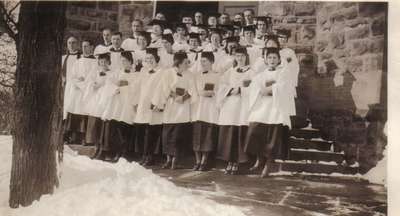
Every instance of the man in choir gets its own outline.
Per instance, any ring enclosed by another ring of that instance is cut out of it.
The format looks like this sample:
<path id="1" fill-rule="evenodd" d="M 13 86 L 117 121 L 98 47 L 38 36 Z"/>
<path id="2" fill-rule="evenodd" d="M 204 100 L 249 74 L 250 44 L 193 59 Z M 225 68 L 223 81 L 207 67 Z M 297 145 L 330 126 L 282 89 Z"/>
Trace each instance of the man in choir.
<path id="1" fill-rule="evenodd" d="M 230 23 L 230 17 L 228 13 L 222 13 L 220 17 L 219 18 L 219 24 L 222 25 L 229 25 Z"/>
<path id="2" fill-rule="evenodd" d="M 85 79 L 88 73 L 92 70 L 94 65 L 95 65 L 96 61 L 93 55 L 93 44 L 88 40 L 82 40 L 82 52 L 81 58 L 77 59 L 72 66 L 68 86 L 68 91 L 64 93 L 65 99 L 68 103 L 64 103 L 64 109 L 68 111 L 65 127 L 66 135 L 69 139 L 69 142 L 72 143 L 85 144 L 85 138 L 86 114 L 82 108 L 84 102 L 82 99 L 83 92 L 85 87 Z"/>
<path id="3" fill-rule="evenodd" d="M 125 50 L 121 47 L 122 39 L 122 33 L 120 32 L 113 32 L 111 38 L 112 45 L 109 51 L 111 54 L 111 67 L 110 69 L 114 71 L 118 71 L 122 68 L 121 57 L 121 52 Z"/>
<path id="4" fill-rule="evenodd" d="M 164 77 L 163 71 L 159 64 L 160 58 L 156 48 L 147 48 L 146 51 L 144 66 L 139 74 L 139 84 L 140 82 L 137 112 L 135 119 L 137 134 L 135 144 L 135 152 L 142 154 L 142 160 L 140 161 L 140 165 L 149 166 L 154 163 L 153 156 L 161 152 L 161 140 L 163 113 L 163 107 L 157 107 L 158 104 L 152 103 L 152 99 L 157 96 L 158 96 L 159 92 L 155 90 Z"/>
<path id="5" fill-rule="evenodd" d="M 189 61 L 186 53 L 182 52 L 174 53 L 174 67 L 167 71 L 165 73 L 159 87 L 160 97 L 153 98 L 153 104 L 156 104 L 156 107 L 165 107 L 164 111 L 162 135 L 163 154 L 167 155 L 167 160 L 163 167 L 164 168 L 168 168 L 175 169 L 177 160 L 182 154 L 185 149 L 190 149 L 191 145 L 191 112 L 193 104 L 197 101 L 197 91 L 192 73 L 189 72 Z"/>
<path id="6" fill-rule="evenodd" d="M 210 28 L 217 28 L 218 23 L 218 19 L 220 15 L 219 13 L 210 13 L 212 14 L 208 14 L 207 23 L 207 24 L 209 27 Z"/>
<path id="7" fill-rule="evenodd" d="M 203 13 L 199 11 L 198 11 L 194 13 L 194 24 L 192 25 L 197 26 L 199 26 L 197 25 L 203 24 Z"/>
<path id="8" fill-rule="evenodd" d="M 161 48 L 162 46 L 161 38 L 165 27 L 165 21 L 156 20 L 152 20 L 149 24 L 150 27 L 151 25 L 151 34 L 152 40 L 149 46 L 149 48 Z"/>
<path id="9" fill-rule="evenodd" d="M 190 14 L 186 13 L 183 15 L 182 16 L 182 24 L 183 22 L 186 26 L 187 31 L 190 32 L 192 31 L 191 27 L 192 29 L 193 20 Z"/>
<path id="10" fill-rule="evenodd" d="M 253 9 L 247 9 L 243 11 L 244 21 L 244 25 L 253 25 L 254 23 L 254 19 L 255 13 Z"/>
<path id="11" fill-rule="evenodd" d="M 186 24 L 182 23 L 178 23 L 177 25 L 176 23 L 175 30 L 174 41 L 173 48 L 174 52 L 182 51 L 186 51 L 185 52 L 189 49 L 189 46 L 187 42 L 187 34 L 188 32 Z"/>
<path id="12" fill-rule="evenodd" d="M 198 26 L 197 24 L 197 32 L 199 35 L 200 40 L 201 42 L 201 46 L 203 50 L 209 43 L 208 39 L 208 35 L 207 26 L 203 24 L 199 24 Z"/>
<path id="13" fill-rule="evenodd" d="M 271 35 L 273 34 L 272 29 L 272 22 L 271 17 L 263 16 L 258 16 L 260 17 L 256 17 L 256 34 L 255 43 L 261 46 L 263 46 L 267 35 Z"/>
<path id="14" fill-rule="evenodd" d="M 218 85 L 220 77 L 220 74 L 212 70 L 214 61 L 215 61 L 213 52 L 202 52 L 200 61 L 202 70 L 202 72 L 195 74 L 195 80 L 199 95 L 198 101 L 194 104 L 194 108 L 192 113 L 193 129 L 193 150 L 195 153 L 196 163 L 192 170 L 204 171 L 208 169 L 208 160 L 210 153 L 215 151 L 216 149 L 218 137 L 218 125 L 217 127 L 219 111 L 216 102 L 216 97 L 218 90 Z"/>
<path id="15" fill-rule="evenodd" d="M 132 22 L 131 27 L 132 31 L 132 35 L 128 38 L 124 40 L 121 46 L 124 50 L 131 51 L 131 52 L 135 51 L 138 47 L 137 42 L 137 38 L 140 32 L 143 31 L 143 21 L 139 19 L 134 19 Z"/>
<path id="16" fill-rule="evenodd" d="M 254 41 L 255 31 L 255 27 L 251 25 L 249 25 L 243 27 L 243 39 L 241 42 L 241 46 L 242 46 L 246 47 L 250 58 L 250 65 L 253 65 L 257 59 L 257 58 L 261 56 L 262 52 L 262 46 L 257 45 Z"/>
<path id="17" fill-rule="evenodd" d="M 242 23 L 240 22 L 234 21 L 233 23 L 232 21 L 233 29 L 234 29 L 233 36 L 241 36 L 242 27 Z"/>
<path id="18" fill-rule="evenodd" d="M 248 158 L 244 151 L 244 141 L 247 127 L 248 101 L 249 86 L 253 75 L 254 74 L 249 65 L 249 61 L 246 49 L 241 47 L 235 49 L 235 61 L 237 62 L 236 66 L 233 66 L 222 75 L 219 89 L 217 97 L 217 104 L 220 108 L 220 113 L 218 122 L 219 126 L 219 134 L 217 152 L 217 158 L 226 161 L 227 165 L 225 169 L 225 174 L 237 174 L 239 169 L 239 164 L 242 163 L 247 162 Z"/>
<path id="19" fill-rule="evenodd" d="M 174 52 L 172 46 L 174 43 L 173 35 L 171 34 L 163 34 L 162 37 L 162 41 L 163 47 L 164 48 L 160 49 L 160 66 L 163 67 L 169 68 L 172 67 L 173 63 L 173 56 Z"/>
<path id="20" fill-rule="evenodd" d="M 70 102 L 74 98 L 70 98 L 69 95 L 70 89 L 72 88 L 72 84 L 71 80 L 73 72 L 72 73 L 73 66 L 77 60 L 81 57 L 81 54 L 78 49 L 79 48 L 77 39 L 73 36 L 72 36 L 67 39 L 67 54 L 62 56 L 62 84 L 64 88 L 63 112 L 63 119 L 65 120 L 72 117 L 68 116 L 68 111 L 67 107 Z M 68 143 L 70 143 L 76 140 L 72 140 L 71 133 L 68 128 L 66 123 L 69 122 L 67 121 L 69 120 L 65 121 L 64 130 L 64 141 Z"/>
<path id="21" fill-rule="evenodd" d="M 236 13 L 234 16 L 234 17 L 233 21 L 236 22 L 240 23 L 240 26 L 243 25 L 244 21 L 243 15 L 244 17 L 243 13 Z"/>
<path id="22" fill-rule="evenodd" d="M 102 36 L 103 42 L 101 44 L 97 45 L 95 49 L 94 50 L 94 55 L 97 56 L 99 54 L 103 53 L 108 52 L 111 47 L 111 29 L 109 28 L 104 28 L 102 31 Z"/>

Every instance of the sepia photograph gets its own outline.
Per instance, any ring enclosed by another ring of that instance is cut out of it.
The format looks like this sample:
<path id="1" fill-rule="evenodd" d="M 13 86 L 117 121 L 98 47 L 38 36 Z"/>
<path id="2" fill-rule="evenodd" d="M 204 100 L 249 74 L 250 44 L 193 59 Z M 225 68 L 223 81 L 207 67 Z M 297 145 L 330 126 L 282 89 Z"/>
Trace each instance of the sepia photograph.
<path id="1" fill-rule="evenodd" d="M 383 1 L 172 1 L 22 1 L 1 0 L 0 5 L 0 216 L 154 216 L 158 215 L 189 216 L 397 216 L 390 208 L 397 208 L 391 197 L 399 199 L 397 194 L 390 194 L 388 175 L 392 175 L 392 185 L 400 185 L 396 168 L 388 171 L 388 155 L 394 140 L 388 137 L 388 100 L 397 103 L 398 97 L 390 97 L 389 88 L 399 82 L 388 78 L 388 69 L 397 72 L 389 65 L 393 38 L 399 38 L 397 33 L 391 34 L 388 23 L 391 2 Z M 395 124 L 390 124 L 390 134 L 396 136 Z M 396 25 L 396 20 L 390 19 L 391 24 Z"/>

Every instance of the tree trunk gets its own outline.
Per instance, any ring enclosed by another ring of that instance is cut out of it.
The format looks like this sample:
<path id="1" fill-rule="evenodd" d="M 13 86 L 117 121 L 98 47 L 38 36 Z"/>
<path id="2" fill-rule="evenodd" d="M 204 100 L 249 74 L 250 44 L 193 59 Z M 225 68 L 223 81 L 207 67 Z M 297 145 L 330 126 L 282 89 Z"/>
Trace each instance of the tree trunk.
<path id="1" fill-rule="evenodd" d="M 61 76 L 61 58 L 65 24 L 65 15 L 66 3 L 58 2 L 23 1 L 21 5 L 18 23 L 17 60 L 15 99 L 15 114 L 13 126 L 13 151 L 9 203 L 10 207 L 16 208 L 20 205 L 25 206 L 29 205 L 35 200 L 40 199 L 41 195 L 52 193 L 58 184 L 57 161 L 57 152 L 62 154 L 62 99 Z"/>

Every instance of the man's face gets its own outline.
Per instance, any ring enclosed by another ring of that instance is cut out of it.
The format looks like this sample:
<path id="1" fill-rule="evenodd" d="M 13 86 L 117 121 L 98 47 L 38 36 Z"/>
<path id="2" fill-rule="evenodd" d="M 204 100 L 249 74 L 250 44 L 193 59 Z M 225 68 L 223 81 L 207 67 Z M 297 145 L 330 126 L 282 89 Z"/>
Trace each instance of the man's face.
<path id="1" fill-rule="evenodd" d="M 203 69 L 207 69 L 207 70 L 211 68 L 212 66 L 212 62 L 207 58 L 203 58 L 205 57 L 201 58 L 200 62 L 201 66 Z"/>
<path id="2" fill-rule="evenodd" d="M 208 20 L 208 25 L 213 26 L 217 25 L 217 18 L 215 17 L 209 17 Z"/>
<path id="3" fill-rule="evenodd" d="M 162 39 L 162 43 L 163 47 L 167 50 L 171 48 L 172 46 L 172 45 L 168 40 Z"/>
<path id="4" fill-rule="evenodd" d="M 82 44 L 82 51 L 84 56 L 87 56 L 92 55 L 93 50 L 93 46 L 87 41 L 83 41 Z"/>
<path id="5" fill-rule="evenodd" d="M 243 17 L 239 14 L 236 14 L 234 17 L 234 21 L 237 22 L 242 22 L 243 21 Z"/>
<path id="6" fill-rule="evenodd" d="M 250 23 L 252 21 L 253 17 L 253 15 L 251 11 L 246 10 L 245 12 L 244 10 L 244 17 L 246 21 L 246 22 Z"/>
<path id="7" fill-rule="evenodd" d="M 207 31 L 205 29 L 199 28 L 198 30 L 199 36 L 201 41 L 205 41 L 207 36 Z"/>
<path id="8" fill-rule="evenodd" d="M 246 55 L 242 53 L 236 53 L 235 55 L 235 59 L 238 63 L 239 66 L 244 66 L 246 62 Z"/>
<path id="9" fill-rule="evenodd" d="M 161 36 L 162 34 L 162 29 L 160 25 L 153 25 L 152 30 L 152 31 L 154 35 Z"/>
<path id="10" fill-rule="evenodd" d="M 186 32 L 184 28 L 180 27 L 179 26 L 176 30 L 177 34 L 182 35 L 180 36 L 184 36 Z"/>
<path id="11" fill-rule="evenodd" d="M 194 18 L 195 18 L 195 22 L 197 23 L 201 23 L 203 19 L 203 17 L 202 13 L 198 12 L 196 12 Z"/>
<path id="12" fill-rule="evenodd" d="M 147 66 L 152 67 L 156 66 L 156 62 L 155 57 L 151 54 L 147 53 L 149 54 L 146 54 L 145 59 L 145 64 L 147 64 Z"/>
<path id="13" fill-rule="evenodd" d="M 183 17 L 182 19 L 182 23 L 188 24 L 192 24 L 192 18 L 190 17 Z"/>
<path id="14" fill-rule="evenodd" d="M 112 46 L 115 48 L 120 48 L 122 41 L 122 39 L 120 35 L 112 35 L 111 40 Z"/>
<path id="15" fill-rule="evenodd" d="M 108 69 L 108 68 L 110 64 L 110 62 L 106 59 L 102 58 L 104 59 L 98 59 L 98 64 L 100 68 L 104 70 Z"/>
<path id="16" fill-rule="evenodd" d="M 74 37 L 70 37 L 67 41 L 67 47 L 68 51 L 72 53 L 77 51 L 78 49 L 78 42 L 76 38 Z"/>
<path id="17" fill-rule="evenodd" d="M 183 71 L 187 70 L 190 66 L 190 62 L 187 58 L 183 60 L 183 61 L 178 67 L 182 69 Z"/>
<path id="18" fill-rule="evenodd" d="M 210 39 L 211 43 L 216 44 L 220 44 L 221 40 L 221 38 L 219 34 L 214 33 L 214 34 L 211 35 Z"/>
<path id="19" fill-rule="evenodd" d="M 130 68 L 132 66 L 132 62 L 130 62 L 127 58 L 123 57 L 121 59 L 122 66 L 126 69 Z"/>
<path id="20" fill-rule="evenodd" d="M 281 44 L 286 44 L 288 42 L 288 38 L 283 36 L 282 36 L 278 38 L 280 44 L 283 45 Z"/>
<path id="21" fill-rule="evenodd" d="M 257 30 L 262 33 L 266 33 L 267 31 L 267 25 L 265 21 L 259 20 L 257 22 Z"/>
<path id="22" fill-rule="evenodd" d="M 105 30 L 103 30 L 102 35 L 103 35 L 103 39 L 106 44 L 109 44 L 111 41 L 111 31 L 107 29 Z"/>
<path id="23" fill-rule="evenodd" d="M 142 31 L 143 27 L 140 22 L 136 21 L 133 21 L 132 24 L 132 30 L 133 32 L 137 32 Z"/>
<path id="24" fill-rule="evenodd" d="M 229 16 L 226 14 L 222 14 L 220 17 L 220 22 L 222 25 L 230 23 L 229 22 Z"/>
<path id="25" fill-rule="evenodd" d="M 189 45 L 191 49 L 196 49 L 199 45 L 199 43 L 197 39 L 195 38 L 190 38 L 189 41 Z"/>
<path id="26" fill-rule="evenodd" d="M 278 65 L 280 60 L 278 54 L 274 53 L 271 53 L 266 56 L 266 60 L 265 60 L 268 66 L 275 67 Z"/>

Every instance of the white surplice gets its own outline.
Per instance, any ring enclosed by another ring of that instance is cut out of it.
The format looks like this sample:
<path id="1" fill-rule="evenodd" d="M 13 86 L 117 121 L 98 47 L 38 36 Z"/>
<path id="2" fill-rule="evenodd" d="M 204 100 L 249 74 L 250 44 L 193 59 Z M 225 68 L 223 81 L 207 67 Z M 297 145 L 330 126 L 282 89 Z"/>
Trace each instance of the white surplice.
<path id="1" fill-rule="evenodd" d="M 67 108 L 68 105 L 73 98 L 70 98 L 69 95 L 70 90 L 72 87 L 72 81 L 73 67 L 75 63 L 81 55 L 82 54 L 75 53 L 77 54 L 71 54 L 63 55 L 61 61 L 62 59 L 62 67 L 66 67 L 65 83 L 64 92 L 63 111 L 63 119 L 66 119 L 68 111 Z M 67 57 L 68 55 L 68 59 Z"/>

